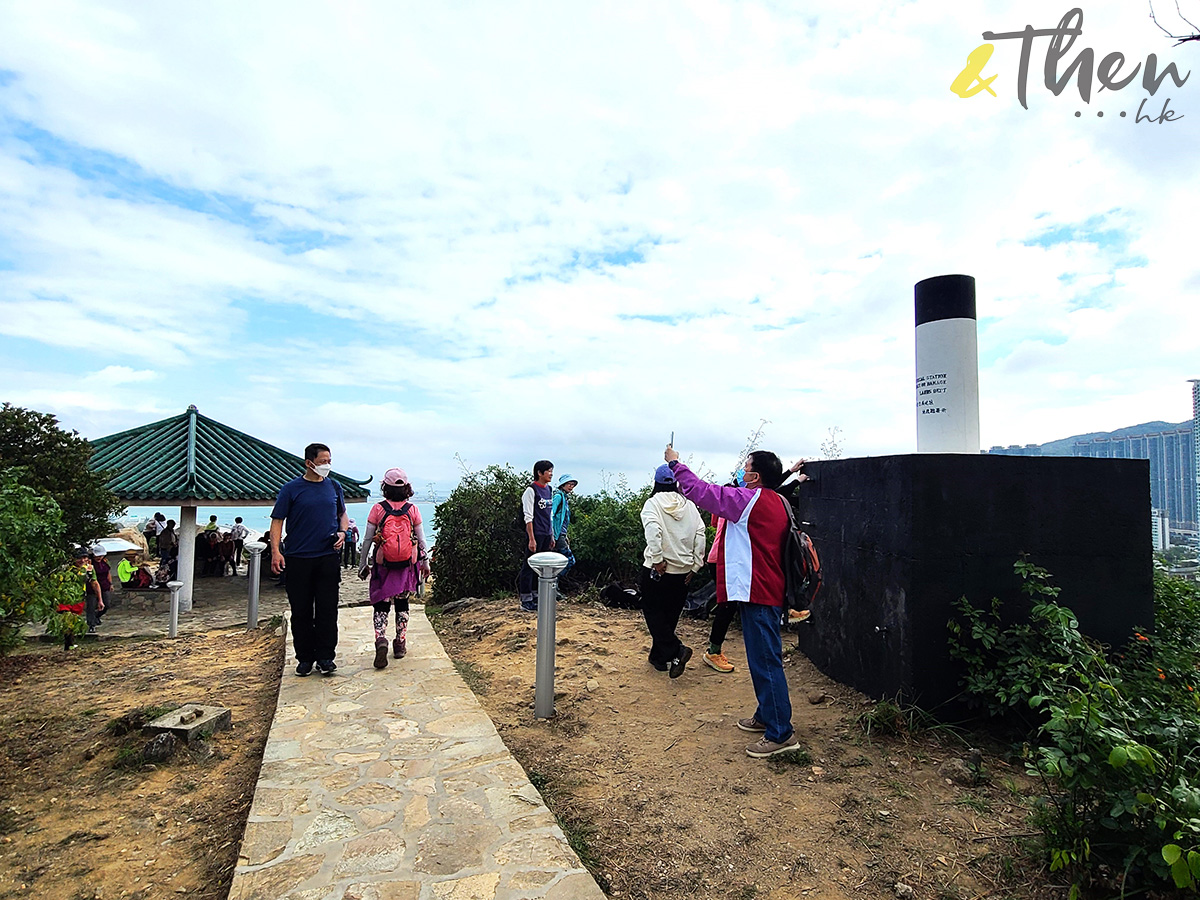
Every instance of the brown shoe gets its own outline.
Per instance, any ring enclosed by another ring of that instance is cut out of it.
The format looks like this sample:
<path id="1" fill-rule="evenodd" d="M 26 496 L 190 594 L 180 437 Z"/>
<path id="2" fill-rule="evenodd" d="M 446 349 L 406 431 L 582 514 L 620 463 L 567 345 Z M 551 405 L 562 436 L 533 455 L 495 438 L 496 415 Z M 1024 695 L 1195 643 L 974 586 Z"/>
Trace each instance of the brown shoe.
<path id="1" fill-rule="evenodd" d="M 406 638 L 399 638 L 399 637 L 393 640 L 393 652 L 394 658 L 399 659 L 404 658 L 407 652 Z"/>
<path id="2" fill-rule="evenodd" d="M 741 730 L 751 733 L 764 733 L 767 727 L 753 716 L 748 718 L 739 719 L 736 726 Z"/>
<path id="3" fill-rule="evenodd" d="M 377 669 L 382 669 L 387 667 L 388 663 L 388 643 L 385 637 L 376 640 L 375 649 L 375 656 L 373 665 Z"/>
<path id="4" fill-rule="evenodd" d="M 747 755 L 753 758 L 764 758 L 801 749 L 801 745 L 794 731 L 781 743 L 772 742 L 763 737 L 746 748 Z"/>

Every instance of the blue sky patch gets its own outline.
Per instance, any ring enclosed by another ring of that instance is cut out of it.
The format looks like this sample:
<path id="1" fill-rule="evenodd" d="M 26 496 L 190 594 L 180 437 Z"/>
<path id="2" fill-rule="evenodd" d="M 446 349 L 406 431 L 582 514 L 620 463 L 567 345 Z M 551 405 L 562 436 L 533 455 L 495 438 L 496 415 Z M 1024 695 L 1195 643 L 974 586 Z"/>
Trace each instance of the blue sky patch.
<path id="1" fill-rule="evenodd" d="M 21 121 L 5 120 L 0 127 L 0 133 L 7 133 L 29 148 L 24 157 L 34 164 L 64 169 L 92 185 L 104 197 L 134 203 L 161 204 L 213 217 L 247 229 L 253 233 L 256 241 L 279 247 L 286 254 L 302 253 L 312 249 L 336 246 L 346 243 L 348 238 L 319 230 L 286 228 L 273 218 L 256 213 L 254 202 L 231 195 L 182 187 L 151 173 L 130 159 L 65 140 L 45 130 Z"/>

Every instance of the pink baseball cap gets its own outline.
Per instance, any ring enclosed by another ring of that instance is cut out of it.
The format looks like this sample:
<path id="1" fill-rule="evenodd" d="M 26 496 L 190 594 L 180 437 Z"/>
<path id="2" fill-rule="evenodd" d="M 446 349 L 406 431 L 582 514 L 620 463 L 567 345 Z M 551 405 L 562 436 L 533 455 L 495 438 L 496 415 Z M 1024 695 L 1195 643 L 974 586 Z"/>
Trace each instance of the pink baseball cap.
<path id="1" fill-rule="evenodd" d="M 388 485 L 395 485 L 402 484 L 409 485 L 410 481 L 402 468 L 391 468 L 385 472 L 383 479 L 383 484 Z"/>

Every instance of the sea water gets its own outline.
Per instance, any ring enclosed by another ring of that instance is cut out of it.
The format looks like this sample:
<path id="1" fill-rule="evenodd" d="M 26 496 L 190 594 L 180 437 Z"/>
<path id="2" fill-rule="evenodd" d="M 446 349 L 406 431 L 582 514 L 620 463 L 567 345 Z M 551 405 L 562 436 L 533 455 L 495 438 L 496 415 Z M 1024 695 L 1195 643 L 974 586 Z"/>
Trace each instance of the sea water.
<path id="1" fill-rule="evenodd" d="M 251 538 L 255 538 L 269 530 L 271 506 L 223 506 L 205 507 L 197 507 L 197 525 L 204 526 L 212 515 L 216 515 L 218 524 L 225 530 L 233 525 L 235 517 L 242 517 L 243 523 L 251 533 Z M 127 508 L 126 515 L 120 519 L 122 527 L 140 527 L 157 512 L 161 512 L 169 519 L 180 522 L 180 508 L 166 505 L 158 506 L 131 506 Z M 416 501 L 416 505 L 420 513 L 427 543 L 433 545 L 436 534 L 433 523 L 436 501 Z M 348 516 L 355 520 L 361 535 L 366 526 L 368 513 L 375 501 L 346 504 Z"/>

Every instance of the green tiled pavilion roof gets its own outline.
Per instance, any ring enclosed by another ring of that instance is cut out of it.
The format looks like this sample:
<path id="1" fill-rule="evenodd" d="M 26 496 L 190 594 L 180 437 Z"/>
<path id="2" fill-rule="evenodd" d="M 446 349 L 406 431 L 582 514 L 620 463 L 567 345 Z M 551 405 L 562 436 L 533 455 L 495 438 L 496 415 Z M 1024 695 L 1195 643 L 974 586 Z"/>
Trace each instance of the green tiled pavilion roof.
<path id="1" fill-rule="evenodd" d="M 90 466 L 94 470 L 116 472 L 106 486 L 123 501 L 204 501 L 231 504 L 274 500 L 282 484 L 304 473 L 304 459 L 198 413 L 194 404 L 184 414 L 94 440 Z M 347 501 L 367 499 L 369 479 L 359 482 L 334 472 L 330 477 L 342 484 Z"/>

